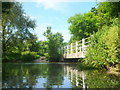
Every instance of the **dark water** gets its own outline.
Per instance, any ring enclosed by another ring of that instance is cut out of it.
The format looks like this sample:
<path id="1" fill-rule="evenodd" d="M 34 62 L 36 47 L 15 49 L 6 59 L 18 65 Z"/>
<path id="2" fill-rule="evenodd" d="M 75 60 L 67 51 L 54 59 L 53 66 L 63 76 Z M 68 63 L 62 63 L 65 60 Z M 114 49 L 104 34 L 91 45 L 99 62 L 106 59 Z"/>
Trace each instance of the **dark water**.
<path id="1" fill-rule="evenodd" d="M 3 88 L 120 88 L 120 76 L 118 75 L 114 75 L 108 74 L 104 71 L 96 70 L 86 70 L 82 71 L 77 69 L 76 66 L 77 66 L 76 64 L 62 63 L 32 63 L 14 64 L 6 63 L 8 64 L 3 64 L 2 84 Z"/>

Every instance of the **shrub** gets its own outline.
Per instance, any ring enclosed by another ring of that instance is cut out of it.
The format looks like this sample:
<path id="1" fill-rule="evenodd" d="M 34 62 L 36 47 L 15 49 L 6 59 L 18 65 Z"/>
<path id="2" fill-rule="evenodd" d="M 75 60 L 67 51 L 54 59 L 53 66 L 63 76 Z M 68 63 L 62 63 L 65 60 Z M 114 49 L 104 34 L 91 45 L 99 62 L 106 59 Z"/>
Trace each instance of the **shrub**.
<path id="1" fill-rule="evenodd" d="M 22 60 L 25 61 L 32 61 L 40 57 L 41 56 L 37 55 L 37 52 L 33 52 L 25 51 L 26 52 L 22 52 Z"/>
<path id="2" fill-rule="evenodd" d="M 112 66 L 119 62 L 120 56 L 119 57 L 120 51 L 120 42 L 119 38 L 118 33 L 119 30 L 117 25 L 112 25 L 111 27 L 105 26 L 101 29 L 103 30 L 100 30 L 92 36 L 91 37 L 89 41 L 90 41 L 89 47 L 88 47 L 86 56 L 85 60 L 85 64 L 86 63 L 89 65 L 91 65 L 95 67 L 99 67 L 102 68 L 108 66 L 106 65 Z"/>
<path id="3" fill-rule="evenodd" d="M 7 60 L 7 62 L 12 61 L 21 60 L 21 54 L 19 53 L 3 53 L 2 56 L 2 60 L 6 62 Z"/>

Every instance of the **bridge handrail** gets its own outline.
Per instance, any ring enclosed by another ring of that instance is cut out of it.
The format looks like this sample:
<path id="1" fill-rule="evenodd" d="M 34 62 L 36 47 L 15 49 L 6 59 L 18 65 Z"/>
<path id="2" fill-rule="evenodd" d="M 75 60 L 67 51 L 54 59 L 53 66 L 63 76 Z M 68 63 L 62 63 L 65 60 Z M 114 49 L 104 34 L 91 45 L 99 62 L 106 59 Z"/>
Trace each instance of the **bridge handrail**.
<path id="1" fill-rule="evenodd" d="M 90 42 L 86 41 L 91 37 L 86 37 L 88 38 L 83 38 L 83 39 L 75 42 L 67 45 L 65 46 L 64 47 L 63 54 L 66 55 L 76 53 L 77 55 L 78 52 L 82 53 L 83 56 L 85 55 L 83 55 L 86 51 L 86 48 L 89 46 L 87 44 Z"/>

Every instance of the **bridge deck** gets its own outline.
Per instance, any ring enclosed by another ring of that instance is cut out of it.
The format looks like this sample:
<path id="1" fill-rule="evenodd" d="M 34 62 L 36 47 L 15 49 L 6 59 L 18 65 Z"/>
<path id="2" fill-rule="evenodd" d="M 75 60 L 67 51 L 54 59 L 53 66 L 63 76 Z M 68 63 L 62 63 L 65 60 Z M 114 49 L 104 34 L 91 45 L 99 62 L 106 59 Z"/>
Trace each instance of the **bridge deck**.
<path id="1" fill-rule="evenodd" d="M 85 58 L 85 56 L 83 52 L 78 52 L 76 53 L 68 54 L 64 54 L 64 58 Z"/>

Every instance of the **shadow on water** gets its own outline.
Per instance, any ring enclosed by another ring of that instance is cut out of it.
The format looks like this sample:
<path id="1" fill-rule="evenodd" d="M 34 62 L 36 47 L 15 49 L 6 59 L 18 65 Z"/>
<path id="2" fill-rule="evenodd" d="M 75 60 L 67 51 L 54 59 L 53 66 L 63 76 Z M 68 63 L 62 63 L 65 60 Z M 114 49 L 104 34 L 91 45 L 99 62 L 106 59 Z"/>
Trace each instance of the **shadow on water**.
<path id="1" fill-rule="evenodd" d="M 112 88 L 118 88 L 120 87 L 119 82 L 120 84 L 120 76 L 111 75 L 106 73 L 105 71 L 99 70 L 80 70 L 76 68 L 77 64 L 67 63 L 29 63 L 17 64 L 13 63 L 15 64 L 8 63 L 10 64 L 5 63 L 7 64 L 3 64 L 2 83 L 3 88 L 33 88 L 31 89 L 38 88 L 47 88 L 46 90 L 54 90 L 53 88 L 66 88 L 71 90 L 75 88 Z"/>

